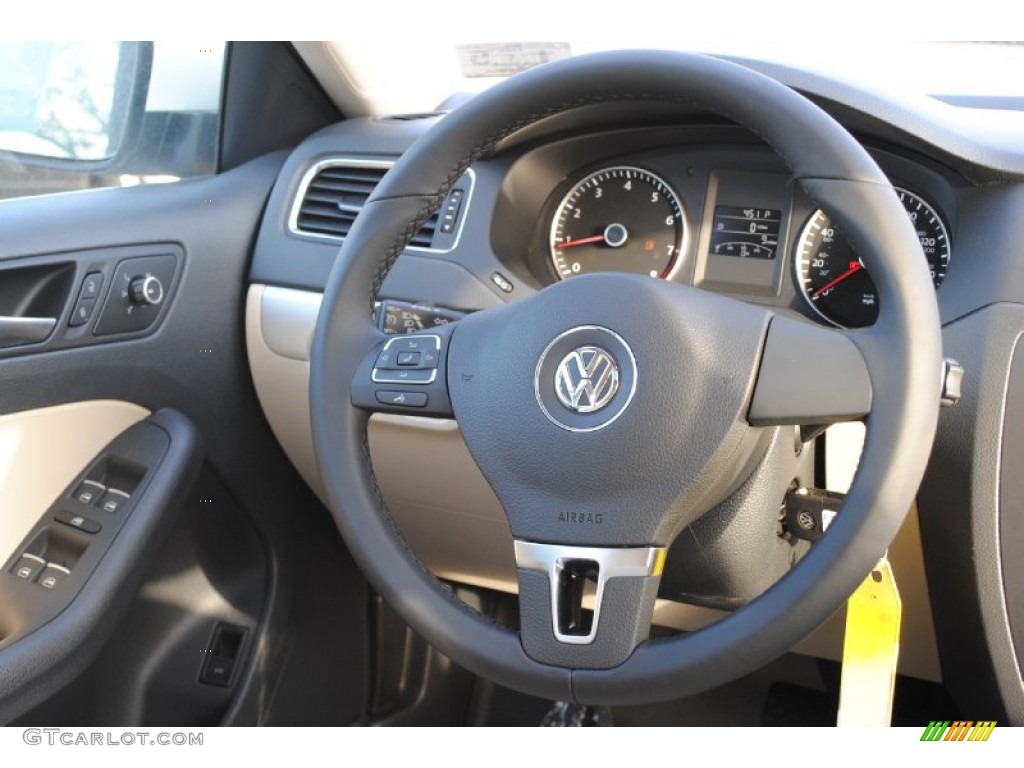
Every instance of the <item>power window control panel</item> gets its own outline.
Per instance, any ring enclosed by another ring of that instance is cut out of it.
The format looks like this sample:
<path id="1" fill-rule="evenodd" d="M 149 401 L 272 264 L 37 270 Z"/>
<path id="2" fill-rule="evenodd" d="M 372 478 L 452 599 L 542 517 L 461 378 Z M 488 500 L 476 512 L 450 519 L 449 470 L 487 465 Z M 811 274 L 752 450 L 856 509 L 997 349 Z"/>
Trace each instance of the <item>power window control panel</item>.
<path id="1" fill-rule="evenodd" d="M 162 517 L 176 514 L 199 471 L 202 457 L 197 429 L 181 413 L 163 409 L 121 431 L 67 486 L 59 490 L 8 559 L 0 560 L 0 654 L 36 631 L 48 632 L 56 640 L 88 631 L 100 615 L 114 617 L 109 594 L 112 589 L 132 590 L 130 576 L 146 567 L 141 551 L 160 534 L 157 523 Z M 45 626 L 63 614 L 63 627 Z M 65 657 L 78 651 L 69 645 L 59 652 Z M 74 600 L 83 610 L 65 612 Z M 156 473 L 168 480 L 154 488 Z M 115 545 L 119 556 L 108 557 Z"/>
<path id="2" fill-rule="evenodd" d="M 133 434 L 130 429 L 119 438 L 132 459 L 115 452 L 102 453 L 55 501 L 22 544 L 12 562 L 3 565 L 0 573 L 0 613 L 4 610 L 4 583 L 22 596 L 25 612 L 43 611 L 48 603 L 52 606 L 68 599 L 80 590 L 91 569 L 109 546 L 131 512 L 135 496 L 141 494 L 148 465 L 159 457 L 166 443 L 165 434 L 153 427 L 138 425 L 135 434 L 146 434 L 145 438 L 130 439 L 124 436 Z M 44 597 L 43 590 L 55 594 L 51 602 Z M 5 581 L 13 576 L 14 582 Z"/>

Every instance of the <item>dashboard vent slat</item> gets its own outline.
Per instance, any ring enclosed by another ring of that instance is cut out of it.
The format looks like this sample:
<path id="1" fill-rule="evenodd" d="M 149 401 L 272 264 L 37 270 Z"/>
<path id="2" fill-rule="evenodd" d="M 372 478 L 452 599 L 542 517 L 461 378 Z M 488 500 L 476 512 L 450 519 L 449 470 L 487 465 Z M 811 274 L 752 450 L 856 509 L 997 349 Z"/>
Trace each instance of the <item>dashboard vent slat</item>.
<path id="1" fill-rule="evenodd" d="M 363 165 L 349 161 L 329 161 L 316 170 L 311 179 L 299 189 L 302 198 L 294 215 L 292 227 L 297 233 L 323 236 L 340 240 L 347 235 L 358 213 L 391 165 Z M 436 213 L 414 237 L 410 246 L 430 249 L 437 226 Z"/>
<path id="2" fill-rule="evenodd" d="M 428 248 L 431 246 L 437 226 L 438 216 L 436 212 L 424 224 L 417 233 L 410 241 L 409 245 L 413 247 L 419 247 Z"/>
<path id="3" fill-rule="evenodd" d="M 321 235 L 342 239 L 348 234 L 357 214 L 386 172 L 388 167 L 333 164 L 326 164 L 317 170 L 303 190 L 303 197 L 295 219 L 295 228 L 300 232 Z"/>

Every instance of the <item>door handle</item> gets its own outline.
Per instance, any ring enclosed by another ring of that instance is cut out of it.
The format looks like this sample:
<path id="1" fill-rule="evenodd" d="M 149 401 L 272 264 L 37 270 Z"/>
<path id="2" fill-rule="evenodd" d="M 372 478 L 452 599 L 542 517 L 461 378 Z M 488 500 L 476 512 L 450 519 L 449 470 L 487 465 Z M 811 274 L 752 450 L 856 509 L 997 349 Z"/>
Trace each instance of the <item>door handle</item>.
<path id="1" fill-rule="evenodd" d="M 0 316 L 0 348 L 9 347 L 40 342 L 46 339 L 53 330 L 57 322 L 56 318 L 32 317 L 10 317 Z"/>

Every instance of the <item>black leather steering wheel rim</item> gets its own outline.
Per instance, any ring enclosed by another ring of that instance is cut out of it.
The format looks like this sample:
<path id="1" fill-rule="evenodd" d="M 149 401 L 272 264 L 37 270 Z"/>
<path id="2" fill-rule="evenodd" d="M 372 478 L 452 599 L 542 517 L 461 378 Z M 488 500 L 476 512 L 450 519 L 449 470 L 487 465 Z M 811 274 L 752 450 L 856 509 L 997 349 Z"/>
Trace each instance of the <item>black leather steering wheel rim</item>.
<path id="1" fill-rule="evenodd" d="M 924 472 L 937 421 L 942 342 L 934 291 L 914 232 L 887 180 L 865 150 L 830 116 L 787 87 L 738 65 L 703 56 L 663 52 L 614 52 L 573 58 L 530 70 L 484 92 L 447 117 L 403 155 L 371 197 L 345 241 L 328 282 L 312 348 L 310 403 L 317 461 L 331 510 L 344 539 L 373 586 L 419 634 L 465 667 L 500 684 L 545 698 L 607 704 L 652 702 L 699 692 L 749 672 L 783 653 L 830 615 L 861 581 L 891 541 L 910 506 Z M 875 326 L 848 335 L 866 359 L 874 393 L 862 462 L 841 513 L 829 531 L 786 577 L 750 604 L 710 627 L 682 637 L 642 643 L 624 663 L 611 669 L 572 669 L 536 662 L 525 653 L 517 633 L 490 621 L 463 604 L 426 570 L 406 546 L 387 511 L 373 477 L 367 441 L 368 413 L 353 406 L 346 395 L 361 362 L 381 339 L 369 320 L 372 304 L 389 269 L 422 223 L 437 209 L 461 173 L 517 130 L 566 110 L 607 101 L 660 101 L 701 108 L 733 120 L 757 134 L 781 156 L 805 191 L 830 214 L 861 255 L 878 288 L 881 309 Z"/>

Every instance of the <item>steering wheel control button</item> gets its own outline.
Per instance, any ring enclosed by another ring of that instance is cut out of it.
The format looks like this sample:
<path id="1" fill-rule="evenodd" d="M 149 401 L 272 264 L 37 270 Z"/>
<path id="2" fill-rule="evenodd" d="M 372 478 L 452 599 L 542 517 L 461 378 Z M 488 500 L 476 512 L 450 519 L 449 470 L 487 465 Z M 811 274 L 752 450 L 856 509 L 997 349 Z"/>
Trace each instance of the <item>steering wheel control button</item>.
<path id="1" fill-rule="evenodd" d="M 534 385 L 536 401 L 544 414 L 551 422 L 564 429 L 575 432 L 589 432 L 603 428 L 617 419 L 631 402 L 636 389 L 637 367 L 632 350 L 623 338 L 613 331 L 599 326 L 579 326 L 563 333 L 550 342 L 540 356 L 535 370 Z"/>
<path id="2" fill-rule="evenodd" d="M 130 495 L 122 490 L 110 488 L 101 499 L 98 505 L 103 511 L 112 514 L 118 512 L 123 505 L 130 499 Z"/>
<path id="3" fill-rule="evenodd" d="M 452 417 L 448 388 L 446 362 L 449 340 L 455 325 L 441 324 L 435 333 L 423 334 L 391 335 L 380 345 L 366 355 L 353 380 L 350 395 L 352 405 L 369 411 L 399 413 L 414 413 L 421 416 Z"/>
<path id="4" fill-rule="evenodd" d="M 383 390 L 376 391 L 376 401 L 382 404 L 403 407 L 422 408 L 426 406 L 428 399 L 426 392 L 410 392 Z"/>
<path id="5" fill-rule="evenodd" d="M 102 529 L 101 524 L 87 517 L 70 512 L 66 510 L 60 510 L 53 515 L 56 521 L 90 534 L 99 533 Z"/>
<path id="6" fill-rule="evenodd" d="M 423 385 L 431 383 L 436 379 L 436 370 L 416 369 L 401 369 L 385 372 L 380 375 L 375 374 L 374 379 L 375 383 L 386 383 Z"/>
<path id="7" fill-rule="evenodd" d="M 71 572 L 67 568 L 49 562 L 46 567 L 38 577 L 37 582 L 43 588 L 49 590 L 55 590 Z"/>
<path id="8" fill-rule="evenodd" d="M 85 480 L 78 486 L 73 495 L 76 500 L 86 505 L 93 506 L 106 490 L 106 487 L 100 483 L 89 480 Z"/>
<path id="9" fill-rule="evenodd" d="M 378 355 L 370 379 L 375 383 L 424 385 L 433 383 L 437 377 L 436 367 L 441 347 L 441 339 L 438 335 L 417 334 L 396 337 L 388 340 Z"/>
<path id="10" fill-rule="evenodd" d="M 11 570 L 15 577 L 24 581 L 33 581 L 46 565 L 46 561 L 34 555 L 25 553 L 20 557 Z"/>

